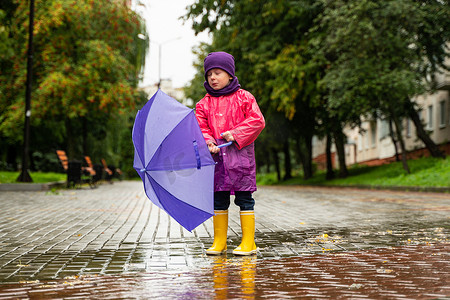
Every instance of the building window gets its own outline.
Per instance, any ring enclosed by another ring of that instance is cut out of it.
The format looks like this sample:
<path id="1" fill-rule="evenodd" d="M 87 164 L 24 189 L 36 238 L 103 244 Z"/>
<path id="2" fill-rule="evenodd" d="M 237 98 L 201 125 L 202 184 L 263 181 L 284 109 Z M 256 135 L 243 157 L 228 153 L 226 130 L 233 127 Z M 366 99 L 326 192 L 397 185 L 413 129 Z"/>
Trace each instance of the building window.
<path id="1" fill-rule="evenodd" d="M 408 138 L 411 137 L 411 121 L 408 117 L 406 120 L 406 135 Z"/>
<path id="2" fill-rule="evenodd" d="M 364 139 L 364 149 L 369 149 L 369 133 L 367 132 L 365 132 Z"/>
<path id="3" fill-rule="evenodd" d="M 445 102 L 446 101 L 442 100 L 440 102 L 440 110 L 439 112 L 440 116 L 440 120 L 439 125 L 440 123 L 440 128 L 446 127 L 445 126 L 445 114 L 446 116 L 445 111 L 446 113 L 445 106 Z"/>
<path id="4" fill-rule="evenodd" d="M 376 146 L 376 123 L 371 123 L 371 146 L 374 147 Z"/>
<path id="5" fill-rule="evenodd" d="M 427 129 L 432 130 L 433 130 L 433 105 L 429 105 L 428 108 L 428 120 Z"/>
<path id="6" fill-rule="evenodd" d="M 379 139 L 381 140 L 389 136 L 389 124 L 387 120 L 386 119 L 382 119 L 380 123 L 380 128 L 379 135 L 380 135 Z"/>
<path id="7" fill-rule="evenodd" d="M 362 139 L 362 135 L 360 134 L 357 139 L 358 151 L 362 151 L 363 150 Z"/>

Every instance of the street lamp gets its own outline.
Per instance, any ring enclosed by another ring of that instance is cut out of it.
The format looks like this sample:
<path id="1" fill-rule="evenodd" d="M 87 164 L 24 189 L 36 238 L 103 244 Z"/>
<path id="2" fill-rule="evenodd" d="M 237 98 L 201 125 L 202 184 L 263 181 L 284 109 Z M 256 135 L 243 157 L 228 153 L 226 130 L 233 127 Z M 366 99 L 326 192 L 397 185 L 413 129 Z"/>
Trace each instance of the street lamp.
<path id="1" fill-rule="evenodd" d="M 157 44 L 159 49 L 158 51 L 159 53 L 159 67 L 158 74 L 159 78 L 158 83 L 158 89 L 160 89 L 161 83 L 161 70 L 162 52 L 162 46 L 169 43 L 174 41 L 177 40 L 181 39 L 181 37 L 177 37 L 160 43 L 156 42 L 150 42 Z"/>
<path id="2" fill-rule="evenodd" d="M 21 182 L 32 182 L 32 179 L 28 172 L 28 158 L 29 150 L 30 128 L 31 104 L 32 65 L 33 61 L 33 39 L 34 17 L 34 0 L 30 0 L 29 28 L 29 35 L 27 56 L 27 72 L 26 85 L 25 108 L 24 137 L 23 149 L 22 158 L 22 169 L 20 174 L 16 181 Z"/>

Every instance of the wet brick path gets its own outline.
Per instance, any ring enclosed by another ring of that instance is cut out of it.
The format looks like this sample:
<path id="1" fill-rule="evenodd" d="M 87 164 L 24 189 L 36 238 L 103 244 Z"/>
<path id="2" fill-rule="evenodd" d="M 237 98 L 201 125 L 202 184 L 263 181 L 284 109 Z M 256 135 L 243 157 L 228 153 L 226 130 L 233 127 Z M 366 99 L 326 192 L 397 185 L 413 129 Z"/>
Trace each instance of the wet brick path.
<path id="1" fill-rule="evenodd" d="M 204 249 L 212 243 L 212 222 L 208 221 L 191 232 L 186 231 L 146 199 L 141 182 L 123 182 L 102 185 L 95 189 L 64 190 L 56 192 L 0 192 L 0 299 L 17 298 L 108 298 L 138 298 L 171 296 L 185 299 L 266 297 L 357 298 L 382 299 L 394 298 L 429 299 L 450 296 L 449 223 L 450 194 L 418 193 L 296 187 L 262 187 L 254 194 L 256 201 L 256 242 L 260 250 L 255 258 L 235 258 L 230 252 L 239 243 L 240 227 L 237 207 L 230 208 L 229 237 L 229 250 L 226 256 L 212 258 L 205 256 Z M 168 280 L 173 283 L 171 289 L 164 283 Z"/>

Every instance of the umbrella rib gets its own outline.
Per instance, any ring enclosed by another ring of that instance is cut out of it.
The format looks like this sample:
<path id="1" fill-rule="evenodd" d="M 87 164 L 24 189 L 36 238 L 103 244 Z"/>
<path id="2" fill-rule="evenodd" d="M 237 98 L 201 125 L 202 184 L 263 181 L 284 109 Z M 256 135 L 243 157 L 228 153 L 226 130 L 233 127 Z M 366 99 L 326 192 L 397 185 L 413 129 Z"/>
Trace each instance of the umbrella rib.
<path id="1" fill-rule="evenodd" d="M 162 169 L 154 168 L 148 168 L 153 159 L 153 156 L 152 158 L 147 165 L 144 165 L 145 169 L 145 171 L 175 171 L 196 168 L 199 169 L 198 165 L 198 161 L 200 158 L 197 159 L 197 162 L 196 167 L 192 167 L 191 165 L 184 167 L 176 168 L 178 169 L 169 170 L 161 168 Z M 185 117 L 180 120 L 179 124 L 173 128 L 161 142 L 157 149 L 156 149 L 155 153 L 157 152 L 168 138 L 170 135 L 170 133 L 174 131 L 179 125 L 181 123 L 192 113 L 194 113 L 194 109 L 191 109 L 189 113 L 187 113 Z M 217 164 L 214 162 L 210 163 L 200 163 L 200 167 L 202 167 Z M 195 153 L 195 143 L 193 146 Z M 199 143 L 195 140 L 193 142 Z M 142 173 L 144 169 L 141 169 Z"/>

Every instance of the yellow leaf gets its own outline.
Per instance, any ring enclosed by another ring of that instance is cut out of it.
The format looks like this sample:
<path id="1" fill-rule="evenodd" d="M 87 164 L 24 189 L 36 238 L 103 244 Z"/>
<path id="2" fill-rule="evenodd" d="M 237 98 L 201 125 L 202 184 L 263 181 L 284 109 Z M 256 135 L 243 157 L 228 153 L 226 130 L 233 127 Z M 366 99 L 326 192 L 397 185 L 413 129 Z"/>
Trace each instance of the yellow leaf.
<path id="1" fill-rule="evenodd" d="M 20 267 L 27 267 L 31 265 L 26 264 L 28 265 L 18 264 L 15 266 Z"/>

